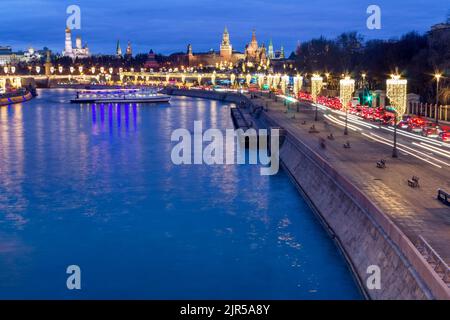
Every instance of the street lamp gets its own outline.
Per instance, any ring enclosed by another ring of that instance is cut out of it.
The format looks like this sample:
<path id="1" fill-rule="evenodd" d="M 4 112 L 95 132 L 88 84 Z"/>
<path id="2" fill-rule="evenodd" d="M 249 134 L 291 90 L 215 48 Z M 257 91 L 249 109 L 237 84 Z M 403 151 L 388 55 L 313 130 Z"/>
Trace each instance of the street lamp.
<path id="1" fill-rule="evenodd" d="M 442 74 L 438 73 L 437 72 L 434 76 L 436 80 L 436 99 L 435 120 L 436 124 L 438 124 L 439 116 L 439 112 L 438 114 L 439 108 L 439 84 L 441 77 L 442 79 Z"/>
<path id="2" fill-rule="evenodd" d="M 323 78 L 318 74 L 313 74 L 313 76 L 311 78 L 311 93 L 313 100 L 313 101 L 315 104 L 316 109 L 315 110 L 315 121 L 318 121 L 318 108 L 317 104 L 318 96 L 320 93 L 322 89 L 323 83 Z"/>
<path id="3" fill-rule="evenodd" d="M 340 100 L 342 105 L 345 109 L 346 114 L 345 117 L 345 126 L 344 135 L 348 135 L 348 106 L 352 98 L 354 90 L 355 90 L 355 80 L 352 79 L 348 76 L 344 77 L 346 78 L 340 80 Z"/>
<path id="4" fill-rule="evenodd" d="M 398 120 L 402 118 L 402 117 L 406 111 L 407 99 L 407 79 L 401 79 L 400 75 L 391 75 L 391 79 L 386 80 L 387 91 L 386 89 L 386 94 L 395 110 L 394 127 L 394 144 L 392 158 L 398 158 L 397 145 L 397 126 Z"/>

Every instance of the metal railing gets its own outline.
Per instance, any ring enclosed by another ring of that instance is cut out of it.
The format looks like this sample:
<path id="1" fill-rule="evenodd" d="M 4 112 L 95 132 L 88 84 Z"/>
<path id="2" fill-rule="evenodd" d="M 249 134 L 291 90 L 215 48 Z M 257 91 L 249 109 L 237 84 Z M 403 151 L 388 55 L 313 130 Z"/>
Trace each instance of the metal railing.
<path id="1" fill-rule="evenodd" d="M 450 268 L 444 260 L 440 256 L 420 234 L 417 241 L 416 246 L 419 251 L 434 270 L 442 279 L 446 283 L 449 288 L 450 286 Z"/>

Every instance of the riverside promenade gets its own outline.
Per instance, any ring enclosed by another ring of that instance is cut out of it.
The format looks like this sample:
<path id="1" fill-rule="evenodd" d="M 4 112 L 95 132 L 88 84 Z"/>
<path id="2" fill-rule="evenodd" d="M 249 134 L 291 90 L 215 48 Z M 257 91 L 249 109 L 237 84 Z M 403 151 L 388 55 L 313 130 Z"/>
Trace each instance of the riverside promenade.
<path id="1" fill-rule="evenodd" d="M 286 112 L 286 107 L 281 101 L 277 102 L 267 98 L 260 97 L 254 101 L 255 104 L 268 105 L 268 114 L 281 126 L 300 139 L 330 163 L 342 174 L 363 191 L 381 210 L 387 214 L 415 244 L 421 235 L 449 265 L 450 263 L 450 207 L 436 200 L 438 188 L 450 191 L 450 167 L 438 168 L 423 162 L 400 151 L 397 159 L 392 158 L 392 147 L 385 144 L 381 144 L 363 135 L 349 130 L 349 135 L 344 135 L 344 129 L 323 118 L 323 112 L 319 112 L 319 121 L 314 121 L 315 112 L 312 106 L 308 108 L 304 105 L 297 111 Z M 407 181 L 414 175 L 420 177 L 420 188 L 409 188 Z M 378 169 L 376 163 L 382 159 L 387 159 L 386 169 Z M 326 147 L 322 148 L 319 143 L 320 138 L 324 138 Z M 309 133 L 312 124 L 317 129 L 318 133 Z M 348 140 L 351 148 L 342 147 Z M 334 136 L 334 141 L 327 138 L 330 134 Z"/>

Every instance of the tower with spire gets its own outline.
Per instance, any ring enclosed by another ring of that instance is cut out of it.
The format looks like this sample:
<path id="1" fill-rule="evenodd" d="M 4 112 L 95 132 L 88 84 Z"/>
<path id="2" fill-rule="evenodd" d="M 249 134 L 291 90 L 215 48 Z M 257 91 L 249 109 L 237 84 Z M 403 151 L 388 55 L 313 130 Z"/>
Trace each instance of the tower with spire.
<path id="1" fill-rule="evenodd" d="M 268 49 L 268 58 L 270 59 L 274 59 L 275 57 L 274 49 L 272 39 L 270 39 Z"/>
<path id="2" fill-rule="evenodd" d="M 280 55 L 280 59 L 285 59 L 285 55 L 284 46 L 281 46 Z"/>
<path id="3" fill-rule="evenodd" d="M 230 60 L 232 56 L 232 46 L 230 42 L 230 39 L 227 27 L 225 27 L 223 35 L 222 40 L 220 47 L 220 55 L 222 58 L 226 60 Z"/>
<path id="4" fill-rule="evenodd" d="M 116 57 L 118 58 L 122 58 L 122 50 L 120 45 L 120 41 L 118 39 L 116 49 Z"/>
<path id="5" fill-rule="evenodd" d="M 128 44 L 126 50 L 126 56 L 127 58 L 131 58 L 132 56 L 132 49 L 130 41 L 128 41 Z"/>
<path id="6" fill-rule="evenodd" d="M 246 50 L 246 56 L 247 60 L 254 60 L 257 58 L 257 54 L 259 47 L 258 48 L 258 43 L 256 37 L 256 32 L 254 28 L 252 32 L 252 37 L 251 42 L 247 45 Z"/>

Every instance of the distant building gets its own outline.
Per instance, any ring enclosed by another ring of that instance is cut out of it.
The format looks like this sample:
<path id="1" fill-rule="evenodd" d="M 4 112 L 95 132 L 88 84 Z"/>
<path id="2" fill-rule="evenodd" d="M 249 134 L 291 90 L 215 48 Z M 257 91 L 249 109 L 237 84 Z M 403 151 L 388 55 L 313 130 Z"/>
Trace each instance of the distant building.
<path id="1" fill-rule="evenodd" d="M 118 39 L 116 49 L 116 57 L 118 58 L 122 58 L 122 50 L 120 45 L 120 41 Z"/>
<path id="2" fill-rule="evenodd" d="M 128 41 L 128 45 L 127 45 L 125 57 L 128 58 L 132 58 L 132 49 L 130 41 Z"/>
<path id="3" fill-rule="evenodd" d="M 0 65 L 5 65 L 10 64 L 12 59 L 13 59 L 13 55 L 12 48 L 9 46 L 0 46 Z"/>
<path id="4" fill-rule="evenodd" d="M 233 52 L 232 51 L 232 46 L 230 42 L 230 39 L 228 31 L 226 27 L 225 26 L 224 34 L 223 32 L 222 42 L 220 46 L 220 57 L 225 60 L 227 61 L 231 61 Z"/>
<path id="5" fill-rule="evenodd" d="M 65 35 L 65 49 L 63 52 L 63 56 L 73 58 L 71 59 L 76 59 L 76 58 L 80 59 L 87 58 L 91 56 L 89 50 L 89 49 L 86 44 L 83 48 L 81 37 L 77 36 L 76 40 L 75 47 L 73 47 L 72 38 L 72 33 L 70 29 L 71 28 L 66 28 Z"/>
<path id="6" fill-rule="evenodd" d="M 147 57 L 147 60 L 144 67 L 147 69 L 157 69 L 159 68 L 159 64 L 156 59 L 156 54 L 152 51 L 154 50 L 150 50 L 150 51 Z"/>
<path id="7" fill-rule="evenodd" d="M 272 40 L 271 38 L 269 43 L 268 50 L 268 58 L 270 59 L 274 59 L 275 57 L 274 49 L 272 41 Z"/>
<path id="8" fill-rule="evenodd" d="M 267 57 L 266 50 L 264 44 L 260 47 L 259 48 L 258 42 L 256 38 L 256 31 L 254 30 L 253 29 L 251 42 L 246 46 L 245 54 L 245 58 L 247 62 L 251 62 L 257 64 L 266 64 L 267 62 Z"/>

